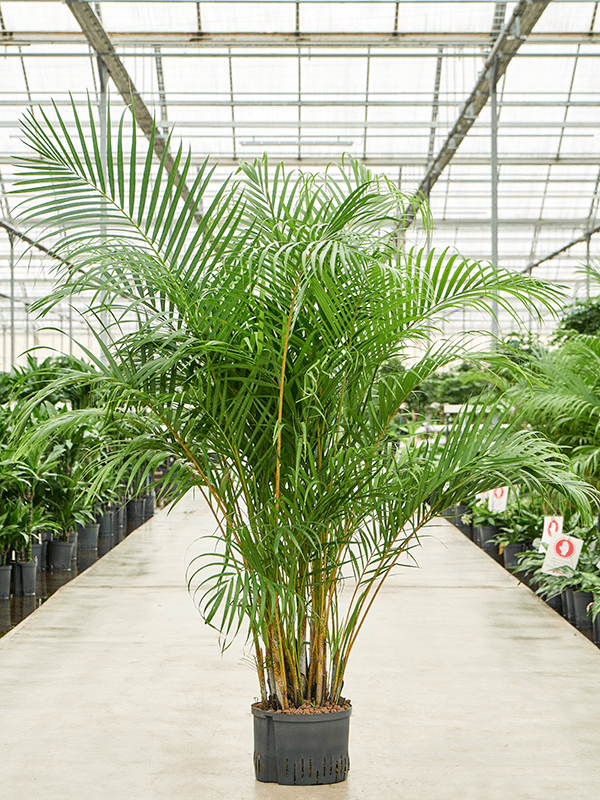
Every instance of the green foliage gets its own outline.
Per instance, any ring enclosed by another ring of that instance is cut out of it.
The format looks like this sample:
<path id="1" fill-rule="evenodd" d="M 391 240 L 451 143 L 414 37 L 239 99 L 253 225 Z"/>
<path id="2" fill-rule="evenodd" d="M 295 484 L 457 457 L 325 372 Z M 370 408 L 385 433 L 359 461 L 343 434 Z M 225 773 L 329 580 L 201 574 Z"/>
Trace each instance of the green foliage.
<path id="1" fill-rule="evenodd" d="M 554 342 L 560 342 L 576 334 L 597 335 L 600 333 L 600 298 L 596 297 L 583 301 L 578 301 L 567 309 L 560 321 L 553 337 Z"/>
<path id="2" fill-rule="evenodd" d="M 520 555 L 518 571 L 531 576 L 537 583 L 536 593 L 544 597 L 550 598 L 558 595 L 567 589 L 594 593 L 594 599 L 591 614 L 593 619 L 600 611 L 600 549 L 600 536 L 596 523 L 588 525 L 576 511 L 565 523 L 566 532 L 573 536 L 583 539 L 582 549 L 576 569 L 562 568 L 562 574 L 552 575 L 541 572 L 545 551 L 540 552 L 536 549 Z M 539 546 L 539 539 L 533 545 Z"/>
<path id="3" fill-rule="evenodd" d="M 528 363 L 520 366 L 505 396 L 508 401 L 518 408 L 528 422 L 556 442 L 571 459 L 574 467 L 581 476 L 596 486 L 600 486 L 600 337 L 577 335 L 564 342 L 558 349 L 551 351 L 540 351 L 532 355 Z"/>
<path id="4" fill-rule="evenodd" d="M 560 296 L 553 289 L 522 275 L 443 252 L 398 249 L 397 233 L 409 208 L 428 216 L 419 200 L 404 196 L 384 177 L 374 178 L 356 161 L 314 177 L 270 167 L 266 159 L 241 166 L 235 179 L 220 186 L 213 201 L 205 194 L 212 173 L 203 164 L 185 202 L 181 193 L 192 162 L 180 150 L 175 158 L 183 178 L 171 177 L 165 191 L 163 166 L 151 182 L 152 145 L 146 150 L 142 175 L 136 174 L 137 141 L 127 155 L 122 130 L 110 150 L 105 174 L 97 147 L 89 148 L 83 133 L 69 141 L 62 126 L 28 116 L 24 130 L 33 155 L 22 161 L 23 216 L 59 236 L 57 246 L 69 265 L 61 268 L 57 290 L 37 306 L 45 311 L 70 294 L 90 293 L 94 321 L 108 319 L 97 341 L 104 358 L 93 358 L 95 371 L 73 368 L 25 404 L 25 417 L 47 393 L 78 382 L 105 394 L 103 407 L 70 410 L 35 430 L 29 441 L 39 441 L 51 432 L 69 436 L 82 424 L 98 423 L 114 440 L 102 453 L 104 467 L 90 470 L 92 492 L 110 475 L 129 480 L 169 458 L 181 480 L 181 494 L 192 484 L 203 488 L 218 528 L 191 566 L 190 583 L 204 619 L 222 633 L 225 642 L 243 626 L 252 640 L 263 702 L 281 708 L 307 701 L 321 705 L 339 700 L 348 658 L 379 589 L 402 555 L 415 545 L 419 530 L 434 514 L 468 495 L 500 484 L 519 483 L 540 491 L 546 483 L 588 509 L 590 490 L 570 473 L 566 459 L 556 448 L 497 408 L 476 407 L 460 415 L 446 439 L 420 442 L 410 436 L 392 460 L 381 446 L 402 406 L 424 381 L 462 356 L 463 346 L 451 341 L 430 344 L 441 315 L 460 307 L 487 311 L 493 298 L 512 315 L 515 297 L 535 316 L 555 309 Z M 417 344 L 422 356 L 400 370 L 386 370 L 393 357 L 402 363 Z M 348 604 L 337 605 L 343 580 L 351 579 Z M 198 227 L 195 219 L 204 197 L 206 210 Z"/>

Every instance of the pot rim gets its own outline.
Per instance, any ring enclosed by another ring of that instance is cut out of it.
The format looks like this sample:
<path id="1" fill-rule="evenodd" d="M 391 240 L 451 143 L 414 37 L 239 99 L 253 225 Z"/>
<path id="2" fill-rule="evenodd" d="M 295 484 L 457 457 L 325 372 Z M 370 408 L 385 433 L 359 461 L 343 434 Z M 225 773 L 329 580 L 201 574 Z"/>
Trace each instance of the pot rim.
<path id="1" fill-rule="evenodd" d="M 264 719 L 272 719 L 278 722 L 292 723 L 297 722 L 303 723 L 320 722 L 330 720 L 343 719 L 352 715 L 352 707 L 338 712 L 331 712 L 324 714 L 288 714 L 271 711 L 266 711 L 257 707 L 260 703 L 255 703 L 251 705 L 251 711 L 253 716 Z"/>

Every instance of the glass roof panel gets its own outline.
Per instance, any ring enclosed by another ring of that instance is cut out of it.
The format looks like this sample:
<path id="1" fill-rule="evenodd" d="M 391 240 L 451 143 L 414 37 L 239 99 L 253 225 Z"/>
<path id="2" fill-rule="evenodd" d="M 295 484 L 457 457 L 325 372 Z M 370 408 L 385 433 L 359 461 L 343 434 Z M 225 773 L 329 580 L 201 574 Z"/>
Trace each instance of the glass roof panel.
<path id="1" fill-rule="evenodd" d="M 135 86 L 162 128 L 174 130 L 173 145 L 191 146 L 196 165 L 206 156 L 222 160 L 216 175 L 226 177 L 241 159 L 269 153 L 271 160 L 283 158 L 291 165 L 315 170 L 349 152 L 411 191 L 417 187 L 442 146 L 476 81 L 490 48 L 495 2 L 404 2 L 392 2 L 299 2 L 299 42 L 289 35 L 296 30 L 296 2 L 177 2 L 173 1 L 100 2 L 102 20 Z M 499 82 L 499 251 L 501 264 L 522 269 L 581 235 L 587 226 L 600 226 L 597 201 L 600 171 L 600 48 L 587 34 L 600 25 L 594 2 L 554 0 Z M 10 190 L 13 173 L 9 156 L 24 149 L 16 122 L 29 105 L 56 99 L 70 121 L 68 92 L 72 92 L 84 116 L 87 92 L 95 105 L 99 97 L 98 64 L 65 3 L 0 1 L 4 28 L 21 34 L 0 50 L 0 166 L 2 183 Z M 430 194 L 437 223 L 436 242 L 482 258 L 491 258 L 490 109 L 485 107 Z M 586 248 L 578 246 L 537 269 L 540 275 L 561 276 L 574 287 L 581 285 L 572 275 Z M 42 294 L 48 267 L 37 258 L 30 273 L 19 273 L 23 293 Z M 7 280 L 7 237 L 0 231 L 0 293 Z M 117 124 L 125 104 L 111 81 L 109 85 L 113 124 Z M 4 309 L 0 301 L 0 355 Z M 203 42 L 194 36 L 199 29 L 208 36 Z M 0 194 L 0 220 L 7 212 Z M 506 7 L 507 21 L 516 3 Z M 395 26 L 401 36 L 391 39 Z"/>
<path id="2" fill-rule="evenodd" d="M 168 2 L 158 2 L 154 1 L 149 3 L 105 2 L 100 3 L 103 25 L 107 31 L 193 31 L 197 30 L 197 17 L 194 3 Z"/>
<path id="3" fill-rule="evenodd" d="M 300 7 L 300 31 L 319 33 L 340 31 L 347 32 L 375 31 L 380 32 L 392 32 L 394 28 L 395 3 L 391 2 L 385 3 L 317 3 L 301 2 Z"/>
<path id="4" fill-rule="evenodd" d="M 289 2 L 277 3 L 236 3 L 220 2 L 218 3 L 202 3 L 200 11 L 202 30 L 206 32 L 272 32 L 276 31 L 291 32 L 295 30 L 295 5 Z"/>
<path id="5" fill-rule="evenodd" d="M 589 32 L 594 12 L 594 4 L 590 2 L 551 2 L 536 25 L 535 30 L 540 33 L 551 31 L 576 32 Z"/>
<path id="6" fill-rule="evenodd" d="M 403 1 L 399 7 L 398 30 L 405 32 L 446 32 L 463 31 L 467 32 L 491 30 L 494 13 L 494 4 L 489 2 L 460 4 L 460 2 L 435 2 L 424 2 L 412 3 Z"/>
<path id="7" fill-rule="evenodd" d="M 9 31 L 70 31 L 75 32 L 80 30 L 76 21 L 66 4 L 59 2 L 47 2 L 36 0 L 31 0 L 18 2 L 2 0 L 1 5 L 5 28 Z"/>

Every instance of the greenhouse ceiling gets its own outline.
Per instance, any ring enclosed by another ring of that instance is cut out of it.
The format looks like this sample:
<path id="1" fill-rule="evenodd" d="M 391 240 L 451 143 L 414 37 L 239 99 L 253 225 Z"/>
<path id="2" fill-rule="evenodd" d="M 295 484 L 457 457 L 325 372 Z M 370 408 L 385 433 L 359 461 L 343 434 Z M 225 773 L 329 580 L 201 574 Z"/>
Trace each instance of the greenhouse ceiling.
<path id="1" fill-rule="evenodd" d="M 575 296 L 584 297 L 590 289 L 579 270 L 588 258 L 596 258 L 600 177 L 600 15 L 595 0 L 521 0 L 514 2 L 471 0 L 385 0 L 330 2 L 323 0 L 204 0 L 68 2 L 0 0 L 0 367 L 8 368 L 22 350 L 41 341 L 69 350 L 66 338 L 38 330 L 47 323 L 88 343 L 78 313 L 66 306 L 43 324 L 28 313 L 29 304 L 47 290 L 52 281 L 53 258 L 23 240 L 15 216 L 13 157 L 24 152 L 18 121 L 28 109 L 52 113 L 52 102 L 71 119 L 70 102 L 84 110 L 89 98 L 100 120 L 108 103 L 114 127 L 133 100 L 140 129 L 147 132 L 153 117 L 164 134 L 192 149 L 197 166 L 207 157 L 219 165 L 215 176 L 223 178 L 241 161 L 268 153 L 271 160 L 310 171 L 341 160 L 346 152 L 394 180 L 406 192 L 420 191 L 429 196 L 435 227 L 432 244 L 565 284 Z M 447 323 L 448 331 L 481 323 L 467 315 Z"/>

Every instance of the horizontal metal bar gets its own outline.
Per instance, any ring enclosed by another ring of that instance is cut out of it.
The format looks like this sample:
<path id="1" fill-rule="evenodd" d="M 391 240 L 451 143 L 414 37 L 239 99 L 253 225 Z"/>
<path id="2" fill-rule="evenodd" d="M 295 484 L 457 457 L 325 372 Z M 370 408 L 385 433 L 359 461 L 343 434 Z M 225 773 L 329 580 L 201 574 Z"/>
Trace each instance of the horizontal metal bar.
<path id="1" fill-rule="evenodd" d="M 422 132 L 409 135 L 430 137 L 431 121 L 340 121 L 335 120 L 315 121 L 237 120 L 225 120 L 211 121 L 205 120 L 186 120 L 171 122 L 168 126 L 175 135 L 189 129 L 279 129 L 284 130 L 289 129 L 306 131 L 312 129 L 319 130 L 324 129 L 330 132 L 326 139 L 332 139 L 334 130 L 354 131 L 356 135 L 364 135 L 365 130 L 382 130 L 386 133 L 371 135 L 391 138 L 408 134 L 397 134 L 399 130 L 415 129 Z M 512 130 L 534 130 L 532 134 L 512 133 L 500 133 L 505 136 L 517 136 L 525 138 L 537 138 L 541 136 L 559 136 L 564 129 L 598 130 L 600 122 L 499 122 L 499 129 Z M 20 128 L 20 120 L 0 120 L 0 129 Z M 488 121 L 478 121 L 471 127 L 483 131 L 480 136 L 487 136 L 490 125 Z M 452 122 L 440 123 L 436 135 L 445 135 L 446 131 L 452 127 Z M 87 119 L 81 119 L 81 127 L 86 130 L 90 127 Z M 556 129 L 556 133 L 538 134 L 538 130 Z M 112 128 L 116 131 L 119 127 L 119 118 L 112 122 Z M 65 127 L 75 129 L 75 123 L 65 121 Z M 201 134 L 185 134 L 197 138 Z M 132 133 L 130 129 L 125 129 L 125 135 Z M 261 140 L 267 140 L 267 136 L 260 136 Z M 584 136 L 591 136 L 594 134 L 580 134 Z M 249 136 L 245 133 L 238 136 Z"/>
<path id="2" fill-rule="evenodd" d="M 363 50 L 359 52 L 359 46 L 353 46 L 352 50 L 342 50 L 342 52 L 315 52 L 309 47 L 305 48 L 297 47 L 297 53 L 290 50 L 275 52 L 270 48 L 263 52 L 255 45 L 242 52 L 215 51 L 210 49 L 179 50 L 160 54 L 165 61 L 171 58 L 239 58 L 246 59 L 253 58 L 306 59 L 311 60 L 333 58 L 354 58 L 367 59 L 369 46 L 365 44 Z M 1 55 L 1 59 L 10 58 L 62 58 L 66 59 L 81 58 L 90 59 L 90 53 L 85 51 L 49 51 L 40 52 L 5 48 Z M 600 56 L 600 52 L 550 52 L 524 52 L 512 54 L 511 59 L 549 58 L 573 58 L 577 59 L 596 58 Z M 405 52 L 387 50 L 370 54 L 371 59 L 396 58 L 438 58 L 437 52 Z M 156 54 L 152 48 L 145 50 L 137 50 L 133 53 L 124 52 L 121 47 L 116 53 L 120 58 L 147 58 L 156 59 Z M 444 59 L 476 59 L 479 63 L 485 54 L 478 51 L 474 52 L 461 52 L 444 53 Z M 4 44 L 0 36 L 0 47 Z"/>
<path id="3" fill-rule="evenodd" d="M 512 166 L 526 168 L 530 166 L 600 166 L 600 154 L 568 156 L 545 156 L 533 154 L 511 154 L 498 157 L 499 166 Z M 356 155 L 357 161 L 371 167 L 382 168 L 414 167 L 419 168 L 426 167 L 429 162 L 427 156 L 419 156 L 391 153 L 364 158 Z M 331 155 L 316 156 L 310 155 L 299 158 L 295 155 L 282 154 L 272 157 L 287 166 L 300 167 L 307 170 L 318 169 L 331 163 Z M 238 168 L 240 159 L 231 156 L 197 153 L 191 159 L 192 166 L 197 167 L 201 166 L 207 157 L 210 164 L 217 164 L 222 167 Z M 455 156 L 451 165 L 464 166 L 477 166 L 488 167 L 490 163 L 489 156 L 479 154 L 472 156 Z M 0 154 L 0 164 L 14 165 L 14 156 Z M 144 164 L 143 159 L 139 158 L 137 163 Z M 124 163 L 130 163 L 127 158 Z M 3 179 L 7 182 L 6 174 Z M 248 156 L 251 160 L 255 156 Z"/>
<path id="4" fill-rule="evenodd" d="M 256 32 L 150 31 L 139 30 L 135 31 L 106 31 L 115 47 L 126 47 L 142 45 L 167 47 L 294 47 L 368 47 L 439 46 L 492 46 L 497 37 L 488 31 L 471 32 L 391 31 L 371 32 L 367 31 L 329 32 L 322 33 L 307 31 Z M 59 44 L 87 44 L 87 39 L 81 31 L 4 31 L 0 32 L 0 43 L 4 45 Z M 528 44 L 566 44 L 577 45 L 597 43 L 600 39 L 600 33 L 583 31 L 575 32 L 554 31 L 550 32 L 531 32 L 527 38 Z"/>
<path id="5" fill-rule="evenodd" d="M 240 5 L 248 4 L 253 6 L 258 2 L 291 6 L 297 4 L 322 4 L 327 5 L 332 3 L 339 4 L 348 4 L 359 3 L 364 5 L 366 0 L 201 0 L 204 5 L 210 4 L 217 5 L 221 3 L 234 3 Z M 436 0 L 437 3 L 462 5 L 464 3 L 491 3 L 495 4 L 496 0 Z M 597 0 L 554 0 L 554 4 L 560 4 L 574 2 L 587 2 L 591 5 Z M 394 5 L 396 0 L 367 0 L 371 4 Z M 432 0 L 400 0 L 400 4 L 411 3 L 431 3 Z M 128 0 L 128 2 L 150 3 L 155 2 L 164 4 L 165 0 Z M 168 2 L 189 3 L 193 0 L 168 0 Z M 102 0 L 103 3 L 116 3 L 123 2 L 123 0 Z M 30 0 L 11 0 L 12 4 L 25 3 Z M 57 0 L 38 0 L 38 2 L 57 2 Z"/>
<path id="6" fill-rule="evenodd" d="M 237 100 L 224 99 L 185 101 L 179 101 L 168 96 L 166 104 L 170 107 L 192 107 L 196 108 L 209 107 L 304 107 L 308 108 L 349 107 L 358 107 L 362 109 L 369 107 L 422 107 L 431 108 L 432 100 L 375 100 L 369 97 L 368 101 L 348 100 L 338 99 L 306 100 L 303 93 L 302 100 L 297 100 L 297 92 L 294 98 L 287 99 Z M 562 100 L 553 95 L 545 101 L 510 101 L 498 102 L 498 107 L 567 107 L 589 107 L 598 108 L 598 100 L 580 101 L 566 99 Z M 54 103 L 50 100 L 31 99 L 24 97 L 11 100 L 0 100 L 0 107 L 13 107 L 18 108 L 36 106 L 51 107 Z M 452 107 L 459 107 L 464 104 L 464 98 L 437 102 L 437 106 Z M 509 123 L 515 126 L 546 125 L 554 127 L 561 126 L 563 122 L 549 123 Z M 56 105 L 62 107 L 72 106 L 69 100 L 57 100 Z M 577 123 L 567 122 L 563 125 L 570 126 L 579 124 L 593 127 L 599 123 Z M 117 109 L 124 109 L 124 104 L 112 97 L 113 104 Z M 148 105 L 158 105 L 161 100 L 145 98 Z M 87 101 L 75 101 L 75 107 L 87 106 Z M 444 125 L 451 126 L 450 122 L 438 122 L 438 126 Z M 337 120 L 335 124 L 340 126 L 347 123 Z M 97 101 L 91 100 L 92 107 L 98 106 Z M 510 124 L 500 121 L 503 125 Z M 430 119 L 427 126 L 431 126 Z"/>

